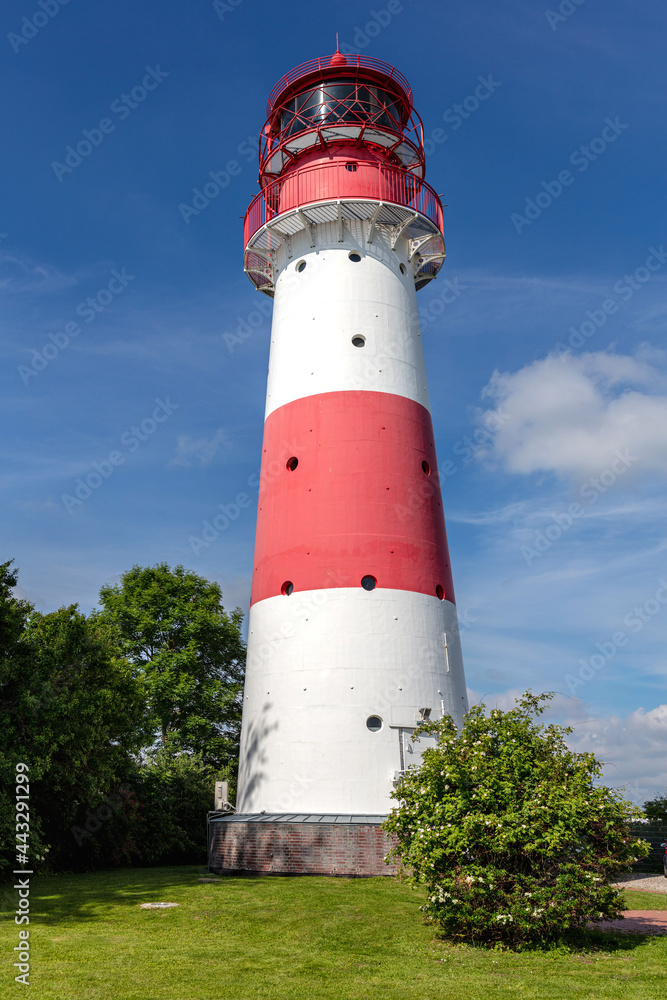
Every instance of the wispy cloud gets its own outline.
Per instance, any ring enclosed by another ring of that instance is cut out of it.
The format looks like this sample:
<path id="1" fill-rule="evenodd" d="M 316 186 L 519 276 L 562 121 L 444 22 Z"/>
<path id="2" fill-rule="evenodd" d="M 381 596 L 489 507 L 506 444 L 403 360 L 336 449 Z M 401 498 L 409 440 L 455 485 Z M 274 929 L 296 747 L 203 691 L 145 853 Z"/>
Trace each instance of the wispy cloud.
<path id="1" fill-rule="evenodd" d="M 60 291 L 78 284 L 79 278 L 73 274 L 69 275 L 50 264 L 37 263 L 25 255 L 7 253 L 0 255 L 0 293 L 7 295 L 29 294 L 34 295 L 46 294 Z"/>
<path id="2" fill-rule="evenodd" d="M 210 437 L 193 438 L 188 435 L 178 435 L 176 453 L 168 462 L 168 467 L 190 467 L 194 465 L 202 468 L 209 465 L 221 451 L 226 451 L 230 445 L 230 439 L 224 428 L 220 428 Z"/>

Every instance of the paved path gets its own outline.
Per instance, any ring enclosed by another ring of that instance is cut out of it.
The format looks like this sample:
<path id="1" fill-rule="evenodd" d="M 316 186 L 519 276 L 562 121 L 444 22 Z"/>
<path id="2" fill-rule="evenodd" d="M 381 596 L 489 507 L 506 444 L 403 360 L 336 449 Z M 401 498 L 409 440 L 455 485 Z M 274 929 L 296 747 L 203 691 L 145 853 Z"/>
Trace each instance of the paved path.
<path id="1" fill-rule="evenodd" d="M 615 887 L 631 890 L 636 890 L 663 893 L 667 893 L 667 878 L 661 875 L 638 873 L 632 873 L 632 874 L 620 877 L 618 881 L 612 883 Z"/>
<path id="2" fill-rule="evenodd" d="M 625 920 L 605 921 L 589 925 L 594 929 L 605 931 L 619 931 L 625 933 L 654 934 L 667 934 L 667 910 L 623 910 Z"/>

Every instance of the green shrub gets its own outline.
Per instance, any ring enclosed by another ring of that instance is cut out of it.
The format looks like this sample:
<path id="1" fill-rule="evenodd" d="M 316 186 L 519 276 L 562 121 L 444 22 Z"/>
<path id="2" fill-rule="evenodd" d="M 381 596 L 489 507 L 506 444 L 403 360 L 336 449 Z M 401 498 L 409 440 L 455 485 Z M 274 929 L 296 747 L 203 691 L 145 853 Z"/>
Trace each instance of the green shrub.
<path id="1" fill-rule="evenodd" d="M 421 726 L 415 735 L 425 731 L 438 735 L 437 747 L 424 751 L 422 766 L 408 769 L 393 795 L 399 802 L 384 827 L 397 836 L 397 844 L 390 855 L 414 883 L 427 889 L 428 901 L 422 908 L 452 939 L 474 943 L 518 947 L 556 940 L 591 921 L 618 918 L 622 903 L 621 894 L 607 883 L 648 850 L 645 843 L 631 836 L 627 823 L 634 810 L 619 794 L 595 783 L 602 766 L 591 753 L 573 753 L 566 748 L 565 737 L 572 730 L 555 725 L 541 726 L 534 721 L 551 695 L 533 696 L 529 691 L 507 712 L 495 710 L 486 715 L 483 706 L 471 708 L 460 733 L 450 718 Z"/>
<path id="2" fill-rule="evenodd" d="M 181 755 L 173 757 L 161 750 L 142 765 L 138 773 L 135 788 L 136 805 L 132 828 L 134 857 L 129 860 L 137 865 L 194 864 L 206 862 L 206 815 L 214 806 L 214 783 L 219 774 L 206 767 L 200 755 Z"/>

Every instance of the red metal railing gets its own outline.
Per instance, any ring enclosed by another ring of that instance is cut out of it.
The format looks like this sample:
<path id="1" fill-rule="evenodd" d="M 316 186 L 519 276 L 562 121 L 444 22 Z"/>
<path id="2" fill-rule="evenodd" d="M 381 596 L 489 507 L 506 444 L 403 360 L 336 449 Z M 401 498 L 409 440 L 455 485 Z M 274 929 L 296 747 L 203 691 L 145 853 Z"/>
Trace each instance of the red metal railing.
<path id="1" fill-rule="evenodd" d="M 443 214 L 440 199 L 431 186 L 410 172 L 372 161 L 358 161 L 354 171 L 349 171 L 349 162 L 339 160 L 292 170 L 266 186 L 251 203 L 246 213 L 244 223 L 245 245 L 264 224 L 279 215 L 300 207 L 320 202 L 354 199 L 389 202 L 411 208 L 427 218 L 443 233 Z"/>
<path id="2" fill-rule="evenodd" d="M 335 69 L 344 70 L 351 68 L 365 68 L 382 75 L 396 82 L 404 93 L 410 106 L 412 106 L 412 90 L 406 78 L 393 66 L 375 58 L 358 54 L 346 54 L 345 59 L 345 64 L 331 65 L 332 56 L 320 57 L 307 61 L 292 69 L 275 84 L 269 96 L 267 106 L 267 115 L 270 115 L 279 96 L 298 79 L 319 71 Z"/>

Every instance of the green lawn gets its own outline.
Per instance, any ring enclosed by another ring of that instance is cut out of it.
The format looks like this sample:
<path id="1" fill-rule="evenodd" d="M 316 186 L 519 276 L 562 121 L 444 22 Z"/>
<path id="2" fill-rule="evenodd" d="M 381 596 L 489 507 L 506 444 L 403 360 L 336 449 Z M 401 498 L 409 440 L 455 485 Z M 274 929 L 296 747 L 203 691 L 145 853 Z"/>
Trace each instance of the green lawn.
<path id="1" fill-rule="evenodd" d="M 328 878 L 226 878 L 215 884 L 200 884 L 201 868 L 184 867 L 114 871 L 74 876 L 33 878 L 31 900 L 32 996 L 37 998 L 127 1000 L 292 1000 L 362 1000 L 366 998 L 431 1000 L 521 997 L 558 1000 L 653 999 L 667 994 L 667 938 L 638 938 L 596 934 L 583 951 L 515 954 L 452 946 L 438 940 L 433 927 L 422 922 L 420 893 L 390 879 L 351 880 Z M 0 997 L 19 997 L 10 966 L 18 928 L 6 914 L 0 926 L 3 959 Z M 667 896 L 627 891 L 629 908 L 667 908 Z M 180 907 L 162 912 L 141 910 L 139 902 L 176 901 Z"/>

